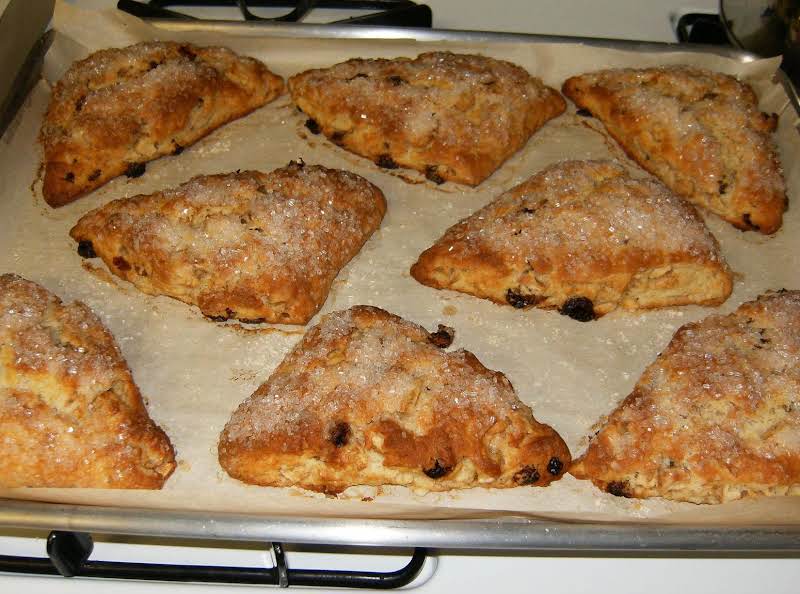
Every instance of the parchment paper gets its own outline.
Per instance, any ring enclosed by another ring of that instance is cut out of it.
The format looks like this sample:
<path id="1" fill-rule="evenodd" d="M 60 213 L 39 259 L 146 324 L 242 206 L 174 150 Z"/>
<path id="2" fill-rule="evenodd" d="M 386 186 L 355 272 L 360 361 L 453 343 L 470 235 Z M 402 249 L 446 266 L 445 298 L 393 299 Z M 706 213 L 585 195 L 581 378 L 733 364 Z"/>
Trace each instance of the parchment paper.
<path id="1" fill-rule="evenodd" d="M 50 94 L 48 83 L 42 80 L 0 143 L 0 271 L 14 272 L 40 283 L 67 300 L 80 299 L 87 303 L 113 332 L 148 403 L 151 416 L 168 433 L 178 453 L 179 467 L 161 492 L 73 489 L 0 489 L 1 497 L 68 503 L 312 516 L 419 518 L 531 516 L 631 522 L 776 523 L 800 522 L 800 498 L 775 498 L 714 506 L 616 498 L 568 476 L 546 488 L 479 489 L 441 494 L 421 494 L 402 487 L 352 488 L 335 499 L 299 490 L 246 486 L 228 477 L 216 461 L 218 434 L 237 405 L 262 383 L 300 337 L 305 328 L 210 323 L 195 309 L 168 298 L 147 296 L 107 272 L 99 260 L 81 261 L 67 232 L 82 214 L 111 200 L 174 186 L 195 175 L 252 168 L 268 171 L 296 159 L 354 171 L 382 188 L 390 207 L 382 225 L 352 262 L 342 270 L 321 313 L 372 303 L 432 329 L 441 322 L 456 328 L 455 348 L 470 349 L 487 367 L 505 372 L 538 419 L 557 428 L 576 457 L 583 451 L 594 424 L 628 394 L 642 371 L 665 346 L 678 326 L 717 312 L 727 312 L 769 288 L 800 288 L 800 223 L 797 119 L 782 88 L 773 81 L 777 60 L 741 61 L 700 53 L 639 54 L 572 44 L 486 43 L 422 43 L 409 40 L 339 40 L 167 33 L 119 12 L 86 12 L 59 2 L 53 22 L 58 35 L 45 63 L 45 79 L 54 83 L 71 62 L 95 50 L 150 39 L 172 39 L 223 45 L 261 60 L 281 76 L 355 57 L 410 56 L 434 49 L 479 53 L 514 61 L 557 89 L 568 76 L 605 67 L 689 63 L 737 75 L 753 85 L 762 100 L 762 110 L 781 114 L 777 137 L 792 202 L 782 229 L 772 237 L 740 232 L 710 214 L 705 218 L 737 276 L 732 297 L 719 308 L 684 307 L 636 314 L 617 312 L 583 325 L 553 312 L 533 310 L 523 312 L 458 293 L 435 290 L 415 282 L 407 272 L 417 256 L 453 224 L 550 163 L 569 158 L 626 158 L 595 121 L 576 116 L 574 106 L 540 131 L 492 177 L 474 190 L 449 183 L 437 187 L 409 171 L 388 172 L 307 132 L 287 95 L 246 117 L 223 127 L 180 154 L 148 163 L 146 174 L 137 179 L 118 178 L 87 197 L 55 211 L 43 202 L 37 176 L 41 155 L 36 138 Z"/>

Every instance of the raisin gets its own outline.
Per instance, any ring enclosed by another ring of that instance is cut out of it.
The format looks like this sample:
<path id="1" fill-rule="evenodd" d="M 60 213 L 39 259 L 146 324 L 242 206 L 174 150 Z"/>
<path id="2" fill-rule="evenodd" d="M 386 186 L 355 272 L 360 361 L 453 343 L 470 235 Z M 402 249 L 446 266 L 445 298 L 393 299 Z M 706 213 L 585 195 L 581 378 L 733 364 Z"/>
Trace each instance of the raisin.
<path id="1" fill-rule="evenodd" d="M 747 227 L 749 229 L 755 230 L 759 230 L 759 226 L 756 224 L 752 222 L 750 213 L 744 213 L 742 218 L 743 222 Z"/>
<path id="2" fill-rule="evenodd" d="M 75 175 L 74 172 L 69 172 L 65 175 L 64 180 L 70 183 L 73 183 L 75 179 Z"/>
<path id="3" fill-rule="evenodd" d="M 158 67 L 159 65 L 159 63 L 151 60 L 149 63 L 149 70 L 152 70 Z"/>
<path id="4" fill-rule="evenodd" d="M 531 294 L 525 295 L 508 288 L 506 295 L 506 301 L 515 308 L 522 309 L 529 306 L 537 304 L 542 298 L 536 295 Z"/>
<path id="5" fill-rule="evenodd" d="M 535 483 L 540 479 L 540 475 L 535 466 L 525 466 L 518 471 L 512 477 L 514 482 L 519 485 L 530 485 Z"/>
<path id="6" fill-rule="evenodd" d="M 100 169 L 96 169 L 87 177 L 88 181 L 94 181 L 99 178 L 102 172 Z"/>
<path id="7" fill-rule="evenodd" d="M 305 121 L 305 126 L 312 134 L 317 135 L 322 131 L 318 123 L 314 119 L 310 118 Z"/>
<path id="8" fill-rule="evenodd" d="M 613 481 L 608 483 L 606 487 L 606 491 L 611 494 L 615 496 L 628 498 L 632 496 L 627 492 L 627 483 L 622 481 Z"/>
<path id="9" fill-rule="evenodd" d="M 455 332 L 453 328 L 440 324 L 439 324 L 436 332 L 429 334 L 428 340 L 434 345 L 439 348 L 447 348 L 452 344 Z"/>
<path id="10" fill-rule="evenodd" d="M 376 165 L 382 168 L 389 169 L 394 169 L 399 168 L 397 164 L 389 154 L 383 154 L 378 156 L 377 160 L 375 161 Z"/>
<path id="11" fill-rule="evenodd" d="M 348 444 L 351 433 L 350 425 L 346 422 L 338 422 L 331 430 L 329 434 L 329 440 L 338 448 L 342 447 Z"/>
<path id="12" fill-rule="evenodd" d="M 725 194 L 728 188 L 728 184 L 721 180 L 719 181 L 718 190 L 719 194 L 721 195 Z"/>
<path id="13" fill-rule="evenodd" d="M 94 249 L 92 241 L 88 240 L 81 240 L 78 244 L 77 253 L 83 258 L 93 258 L 98 257 Z"/>
<path id="14" fill-rule="evenodd" d="M 445 182 L 445 180 L 438 172 L 438 165 L 428 165 L 425 170 L 425 177 L 429 180 L 439 185 Z"/>
<path id="15" fill-rule="evenodd" d="M 434 460 L 434 464 L 432 468 L 423 469 L 423 472 L 429 477 L 435 479 L 440 478 L 448 473 L 452 470 L 452 466 L 448 466 L 437 458 Z"/>
<path id="16" fill-rule="evenodd" d="M 593 321 L 596 317 L 591 300 L 585 297 L 571 297 L 565 301 L 559 310 L 560 313 L 578 321 L 584 322 Z"/>
<path id="17" fill-rule="evenodd" d="M 188 46 L 181 45 L 178 50 L 180 54 L 186 58 L 191 61 L 195 60 L 197 56 L 195 52 L 191 50 Z"/>
<path id="18" fill-rule="evenodd" d="M 547 468 L 549 473 L 555 476 L 559 474 L 562 470 L 564 465 L 559 458 L 555 457 L 551 457 L 552 458 L 549 460 Z"/>
<path id="19" fill-rule="evenodd" d="M 225 316 L 205 316 L 210 320 L 216 322 L 223 322 L 227 321 L 228 318 Z"/>
<path id="20" fill-rule="evenodd" d="M 388 80 L 392 83 L 393 86 L 400 86 L 408 83 L 408 81 L 400 76 L 394 75 L 389 77 L 388 76 Z"/>
<path id="21" fill-rule="evenodd" d="M 345 132 L 341 131 L 336 131 L 332 133 L 331 137 L 331 141 L 335 143 L 336 144 L 341 144 L 345 134 Z"/>
<path id="22" fill-rule="evenodd" d="M 177 143 L 174 143 L 174 148 L 172 154 L 175 155 L 179 155 L 184 151 L 184 147 Z"/>
<path id="23" fill-rule="evenodd" d="M 75 108 L 76 112 L 80 112 L 82 109 L 84 105 L 86 100 L 86 96 L 82 96 L 76 101 Z"/>
<path id="24" fill-rule="evenodd" d="M 588 109 L 584 108 L 581 108 L 576 111 L 577 116 L 578 115 L 584 117 L 593 117 L 593 115 Z"/>
<path id="25" fill-rule="evenodd" d="M 144 174 L 146 169 L 146 163 L 129 163 L 125 171 L 125 175 L 130 178 L 137 178 Z"/>
<path id="26" fill-rule="evenodd" d="M 122 271 L 127 271 L 131 269 L 131 265 L 124 258 L 120 256 L 115 256 L 112 261 L 113 265 L 117 268 Z"/>
<path id="27" fill-rule="evenodd" d="M 524 206 L 521 212 L 525 214 L 533 214 L 535 211 L 536 210 L 531 208 L 525 207 Z"/>

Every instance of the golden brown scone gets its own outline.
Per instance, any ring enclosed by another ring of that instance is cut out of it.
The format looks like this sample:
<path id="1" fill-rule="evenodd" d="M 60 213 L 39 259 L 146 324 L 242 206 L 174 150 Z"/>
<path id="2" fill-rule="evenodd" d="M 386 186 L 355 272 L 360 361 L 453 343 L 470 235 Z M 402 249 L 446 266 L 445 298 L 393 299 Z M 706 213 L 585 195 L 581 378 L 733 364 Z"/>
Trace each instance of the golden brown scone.
<path id="1" fill-rule="evenodd" d="M 82 257 L 101 257 L 111 271 L 149 295 L 166 295 L 199 307 L 203 314 L 217 320 L 236 318 L 246 322 L 305 324 L 321 307 L 338 272 L 358 251 L 379 225 L 387 207 L 382 191 L 364 179 L 349 172 L 293 162 L 268 174 L 254 171 L 196 177 L 178 187 L 151 194 L 116 200 L 83 216 L 70 232 Z"/>
<path id="2" fill-rule="evenodd" d="M 786 190 L 776 150 L 770 136 L 777 124 L 777 116 L 759 112 L 757 96 L 749 86 L 729 76 L 690 66 L 669 66 L 660 68 L 607 70 L 573 77 L 564 82 L 562 91 L 579 106 L 598 118 L 629 155 L 676 193 L 710 210 L 740 229 L 772 234 L 779 229 L 787 203 Z"/>
<path id="3" fill-rule="evenodd" d="M 39 285 L 12 274 L 0 275 L 0 487 L 63 487 L 159 489 L 175 468 L 174 451 L 167 436 L 148 416 L 140 393 L 112 336 L 93 312 L 80 301 L 64 305 L 60 299 Z"/>
<path id="4" fill-rule="evenodd" d="M 468 351 L 445 352 L 453 338 L 453 330 L 440 325 L 434 333 L 380 309 L 368 306 L 358 306 L 328 315 L 303 338 L 263 385 L 237 408 L 220 436 L 219 462 L 231 476 L 245 482 L 271 486 L 295 486 L 334 494 L 354 485 L 401 485 L 433 491 L 480 486 L 486 487 L 545 486 L 562 475 L 570 460 L 568 448 L 552 427 L 536 422 L 529 408 L 519 400 L 504 374 L 487 369 Z"/>
<path id="5" fill-rule="evenodd" d="M 169 42 L 145 42 L 124 48 L 101 50 L 72 65 L 53 89 L 52 98 L 41 129 L 40 139 L 44 147 L 44 172 L 43 195 L 48 204 L 55 207 L 69 203 L 121 174 L 136 177 L 145 172 L 145 163 L 164 155 L 176 154 L 223 124 L 247 114 L 278 96 L 283 90 L 283 81 L 255 59 L 239 56 L 223 47 L 205 47 Z"/>
<path id="6" fill-rule="evenodd" d="M 529 307 L 554 308 L 579 321 L 588 321 L 620 307 L 631 310 L 689 304 L 720 304 L 731 294 L 732 277 L 715 240 L 693 208 L 655 181 L 632 178 L 621 166 L 609 161 L 565 161 L 547 168 L 452 227 L 432 247 L 425 251 L 411 269 L 411 275 L 421 283 L 440 289 L 450 289 L 521 308 Z"/>
<path id="7" fill-rule="evenodd" d="M 717 315 L 680 327 L 664 352 L 644 372 L 633 391 L 610 416 L 600 431 L 594 436 L 585 454 L 569 470 L 578 478 L 591 479 L 600 489 L 625 497 L 661 497 L 698 503 L 719 503 L 752 495 L 800 495 L 800 291 L 779 291 L 765 294 L 729 315 Z"/>
<path id="8" fill-rule="evenodd" d="M 565 110 L 566 104 L 561 95 L 515 64 L 482 56 L 437 52 L 420 54 L 416 59 L 353 59 L 326 69 L 309 70 L 289 78 L 289 89 L 298 107 L 310 117 L 306 124 L 313 133 L 322 132 L 335 143 L 386 168 L 406 167 L 420 171 L 437 184 L 448 181 L 477 185 L 492 174 L 505 160 L 522 147 L 536 130 Z"/>

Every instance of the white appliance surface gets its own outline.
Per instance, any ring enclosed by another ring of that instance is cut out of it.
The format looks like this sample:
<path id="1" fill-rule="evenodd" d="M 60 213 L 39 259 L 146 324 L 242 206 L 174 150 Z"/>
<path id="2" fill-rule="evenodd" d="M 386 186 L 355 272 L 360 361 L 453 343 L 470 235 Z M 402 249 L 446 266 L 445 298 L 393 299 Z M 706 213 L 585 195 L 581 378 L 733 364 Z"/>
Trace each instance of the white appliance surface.
<path id="1" fill-rule="evenodd" d="M 451 593 L 470 594 L 537 592 L 544 594 L 671 594 L 675 593 L 732 594 L 796 594 L 800 589 L 800 562 L 791 558 L 692 557 L 688 550 L 684 555 L 621 557 L 603 554 L 595 556 L 442 550 L 432 551 L 419 577 L 405 589 L 427 594 Z M 694 12 L 717 13 L 718 0 L 426 0 L 434 15 L 435 28 L 503 31 L 658 41 L 675 41 L 674 24 L 681 15 Z M 97 537 L 92 559 L 105 560 L 243 566 L 273 566 L 269 543 L 203 543 L 204 547 L 188 547 L 186 542 L 167 544 L 158 540 Z M 40 594 L 57 592 L 68 594 L 221 594 L 244 593 L 270 586 L 250 586 L 137 582 L 0 574 L 0 594 Z M 391 571 L 405 565 L 412 551 L 349 550 L 343 553 L 336 549 L 292 549 L 287 546 L 288 567 Z M 0 531 L 0 555 L 45 556 L 45 533 Z M 221 18 L 234 14 L 226 10 L 192 9 L 191 14 Z M 340 12 L 315 11 L 309 21 L 320 22 L 342 17 Z M 70 0 L 82 6 L 97 8 L 116 4 L 107 0 Z M 314 592 L 319 590 L 291 587 L 290 592 Z M 254 10 L 265 17 L 280 11 Z"/>

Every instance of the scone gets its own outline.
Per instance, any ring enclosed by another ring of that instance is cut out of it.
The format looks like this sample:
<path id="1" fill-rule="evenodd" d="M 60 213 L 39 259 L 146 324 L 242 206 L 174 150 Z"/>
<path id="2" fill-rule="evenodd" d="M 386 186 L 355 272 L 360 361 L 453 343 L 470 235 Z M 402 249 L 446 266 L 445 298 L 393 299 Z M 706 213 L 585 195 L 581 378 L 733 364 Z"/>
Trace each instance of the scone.
<path id="1" fill-rule="evenodd" d="M 87 306 L 79 302 L 67 304 L 39 285 L 12 274 L 0 275 L 0 487 L 62 487 L 159 489 L 175 468 L 174 451 L 167 436 L 148 416 L 141 395 L 111 334 Z"/>
<path id="2" fill-rule="evenodd" d="M 800 291 L 782 291 L 765 294 L 729 315 L 716 315 L 680 328 L 664 351 L 645 371 L 633 391 L 609 417 L 584 454 L 569 471 L 578 478 L 589 479 L 600 488 L 615 495 L 630 497 L 658 497 L 698 503 L 719 503 L 752 495 L 800 495 Z"/>
<path id="3" fill-rule="evenodd" d="M 146 42 L 124 48 L 99 51 L 72 65 L 53 89 L 51 101 L 41 129 L 40 138 L 44 148 L 44 172 L 43 195 L 48 204 L 55 207 L 65 205 L 123 173 L 135 178 L 145 172 L 145 163 L 164 155 L 176 154 L 220 126 L 250 112 L 277 97 L 283 90 L 283 81 L 255 59 L 239 56 L 223 47 L 205 47 L 169 42 Z"/>
<path id="4" fill-rule="evenodd" d="M 367 305 L 329 314 L 303 338 L 263 385 L 237 408 L 220 436 L 218 461 L 231 476 L 248 483 L 271 486 L 295 486 L 334 494 L 354 485 L 402 485 L 430 491 L 475 487 L 545 486 L 562 475 L 571 458 L 561 437 L 550 427 L 536 422 L 529 408 L 519 400 L 504 374 L 487 369 L 468 351 L 445 352 L 453 338 L 453 330 L 440 325 L 434 333 L 380 309 Z"/>
<path id="5" fill-rule="evenodd" d="M 386 210 L 385 198 L 378 188 L 353 173 L 292 162 L 287 167 L 267 173 L 252 171 L 196 177 L 178 187 L 151 194 L 116 200 L 84 215 L 70 232 L 82 257 L 101 257 L 110 271 L 150 295 L 166 295 L 198 307 L 203 314 L 218 321 L 233 318 L 246 322 L 305 324 L 321 307 L 338 272 L 358 251 L 379 225 Z"/>
<path id="6" fill-rule="evenodd" d="M 777 126 L 777 116 L 759 112 L 757 96 L 748 85 L 729 76 L 690 66 L 668 66 L 659 68 L 607 70 L 573 77 L 564 82 L 562 91 L 579 106 L 598 118 L 629 155 L 676 193 L 694 203 L 710 210 L 740 229 L 774 233 L 780 228 L 787 202 L 786 191 L 775 146 L 770 135 Z"/>
<path id="7" fill-rule="evenodd" d="M 609 161 L 565 161 L 547 168 L 452 227 L 412 265 L 411 274 L 417 281 L 436 288 L 455 290 L 519 308 L 536 307 L 554 309 L 579 321 L 589 321 L 620 307 L 631 310 L 689 304 L 719 305 L 731 293 L 732 277 L 715 240 L 693 208 L 655 181 L 634 179 L 621 166 Z"/>
<path id="8" fill-rule="evenodd" d="M 417 170 L 437 184 L 447 181 L 476 185 L 491 175 L 505 160 L 522 147 L 536 130 L 565 110 L 566 104 L 561 95 L 515 64 L 482 56 L 436 52 L 420 54 L 416 59 L 353 59 L 326 69 L 310 70 L 290 77 L 288 84 L 293 100 L 309 118 L 305 125 L 314 133 L 323 132 L 330 140 L 348 150 L 372 160 L 380 167 L 391 169 L 401 166 Z"/>

